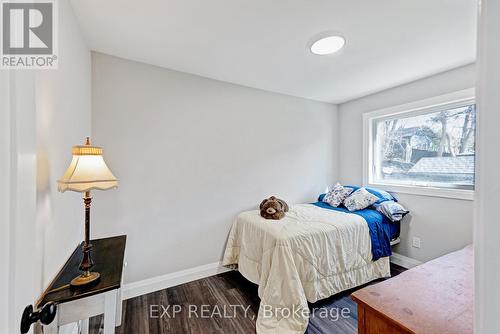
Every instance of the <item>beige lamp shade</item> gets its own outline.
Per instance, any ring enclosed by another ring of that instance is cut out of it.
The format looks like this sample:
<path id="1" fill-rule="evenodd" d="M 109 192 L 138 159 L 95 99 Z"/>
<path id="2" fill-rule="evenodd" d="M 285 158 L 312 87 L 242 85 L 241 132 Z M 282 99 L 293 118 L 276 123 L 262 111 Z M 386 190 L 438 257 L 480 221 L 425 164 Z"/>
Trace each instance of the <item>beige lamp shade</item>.
<path id="1" fill-rule="evenodd" d="M 70 165 L 60 180 L 58 180 L 58 190 L 62 192 L 69 190 L 79 192 L 85 192 L 94 189 L 106 190 L 118 186 L 118 181 L 106 164 L 102 156 L 103 152 L 102 148 L 90 145 L 89 137 L 87 139 L 87 144 L 83 146 L 74 146 L 72 150 L 73 157 Z"/>

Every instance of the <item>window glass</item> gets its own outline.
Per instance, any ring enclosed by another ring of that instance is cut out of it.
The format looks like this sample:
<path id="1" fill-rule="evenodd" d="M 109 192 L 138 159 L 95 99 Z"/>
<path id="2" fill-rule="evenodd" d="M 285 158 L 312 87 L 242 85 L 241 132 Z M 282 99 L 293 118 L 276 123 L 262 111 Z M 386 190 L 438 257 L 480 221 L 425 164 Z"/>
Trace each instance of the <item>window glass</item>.
<path id="1" fill-rule="evenodd" d="M 400 114 L 396 116 L 372 119 L 372 164 L 371 177 L 374 182 L 399 185 L 412 185 L 424 187 L 430 187 L 464 189 L 474 189 L 475 149 L 475 131 L 476 117 L 474 104 L 433 111 Z"/>

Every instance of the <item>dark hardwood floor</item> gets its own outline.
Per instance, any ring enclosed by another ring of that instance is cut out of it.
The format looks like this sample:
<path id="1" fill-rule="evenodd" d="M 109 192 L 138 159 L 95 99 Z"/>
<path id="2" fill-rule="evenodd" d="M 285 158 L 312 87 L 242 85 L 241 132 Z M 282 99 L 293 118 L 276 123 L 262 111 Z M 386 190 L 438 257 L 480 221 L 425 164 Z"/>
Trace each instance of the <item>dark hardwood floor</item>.
<path id="1" fill-rule="evenodd" d="M 255 320 L 257 316 L 260 301 L 257 295 L 257 286 L 249 282 L 236 271 L 221 274 L 134 298 L 127 300 L 123 302 L 123 312 L 122 325 L 116 329 L 116 334 L 164 334 L 168 333 L 177 334 L 189 334 L 255 333 Z M 310 305 L 312 311 L 307 334 L 342 334 L 357 333 L 357 305 L 349 296 L 356 289 L 344 292 Z M 100 334 L 103 318 L 101 316 L 90 319 L 90 334 Z M 393 276 L 397 275 L 407 269 L 391 264 L 391 272 Z M 344 316 L 340 313 L 344 309 Z"/>

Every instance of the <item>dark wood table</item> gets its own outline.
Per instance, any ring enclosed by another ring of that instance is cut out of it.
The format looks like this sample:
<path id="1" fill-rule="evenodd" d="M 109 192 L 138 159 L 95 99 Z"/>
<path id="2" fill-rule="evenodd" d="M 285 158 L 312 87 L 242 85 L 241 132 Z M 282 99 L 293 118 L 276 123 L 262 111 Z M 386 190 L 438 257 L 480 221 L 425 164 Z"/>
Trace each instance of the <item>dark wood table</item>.
<path id="1" fill-rule="evenodd" d="M 58 333 L 58 327 L 72 322 L 82 321 L 82 334 L 88 330 L 88 318 L 104 313 L 104 334 L 114 333 L 114 327 L 121 325 L 121 290 L 124 259 L 126 243 L 126 235 L 120 236 L 91 240 L 93 246 L 92 255 L 95 264 L 92 270 L 101 273 L 100 280 L 94 284 L 87 287 L 76 289 L 69 285 L 71 280 L 81 273 L 78 269 L 82 256 L 82 244 L 77 247 L 37 303 L 37 306 L 42 306 L 50 301 L 58 304 L 58 310 L 56 318 L 51 325 L 45 328 L 45 333 Z"/>

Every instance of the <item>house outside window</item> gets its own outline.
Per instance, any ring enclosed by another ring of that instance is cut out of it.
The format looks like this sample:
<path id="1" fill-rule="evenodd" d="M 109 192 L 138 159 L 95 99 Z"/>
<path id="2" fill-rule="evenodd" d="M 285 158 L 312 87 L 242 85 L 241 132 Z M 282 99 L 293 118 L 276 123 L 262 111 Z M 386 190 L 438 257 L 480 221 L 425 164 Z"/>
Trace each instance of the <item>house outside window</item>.
<path id="1" fill-rule="evenodd" d="M 365 183 L 375 186 L 382 186 L 390 191 L 466 199 L 473 199 L 475 175 L 475 145 L 476 111 L 473 90 L 467 90 L 427 100 L 370 113 L 364 115 L 365 131 Z"/>

